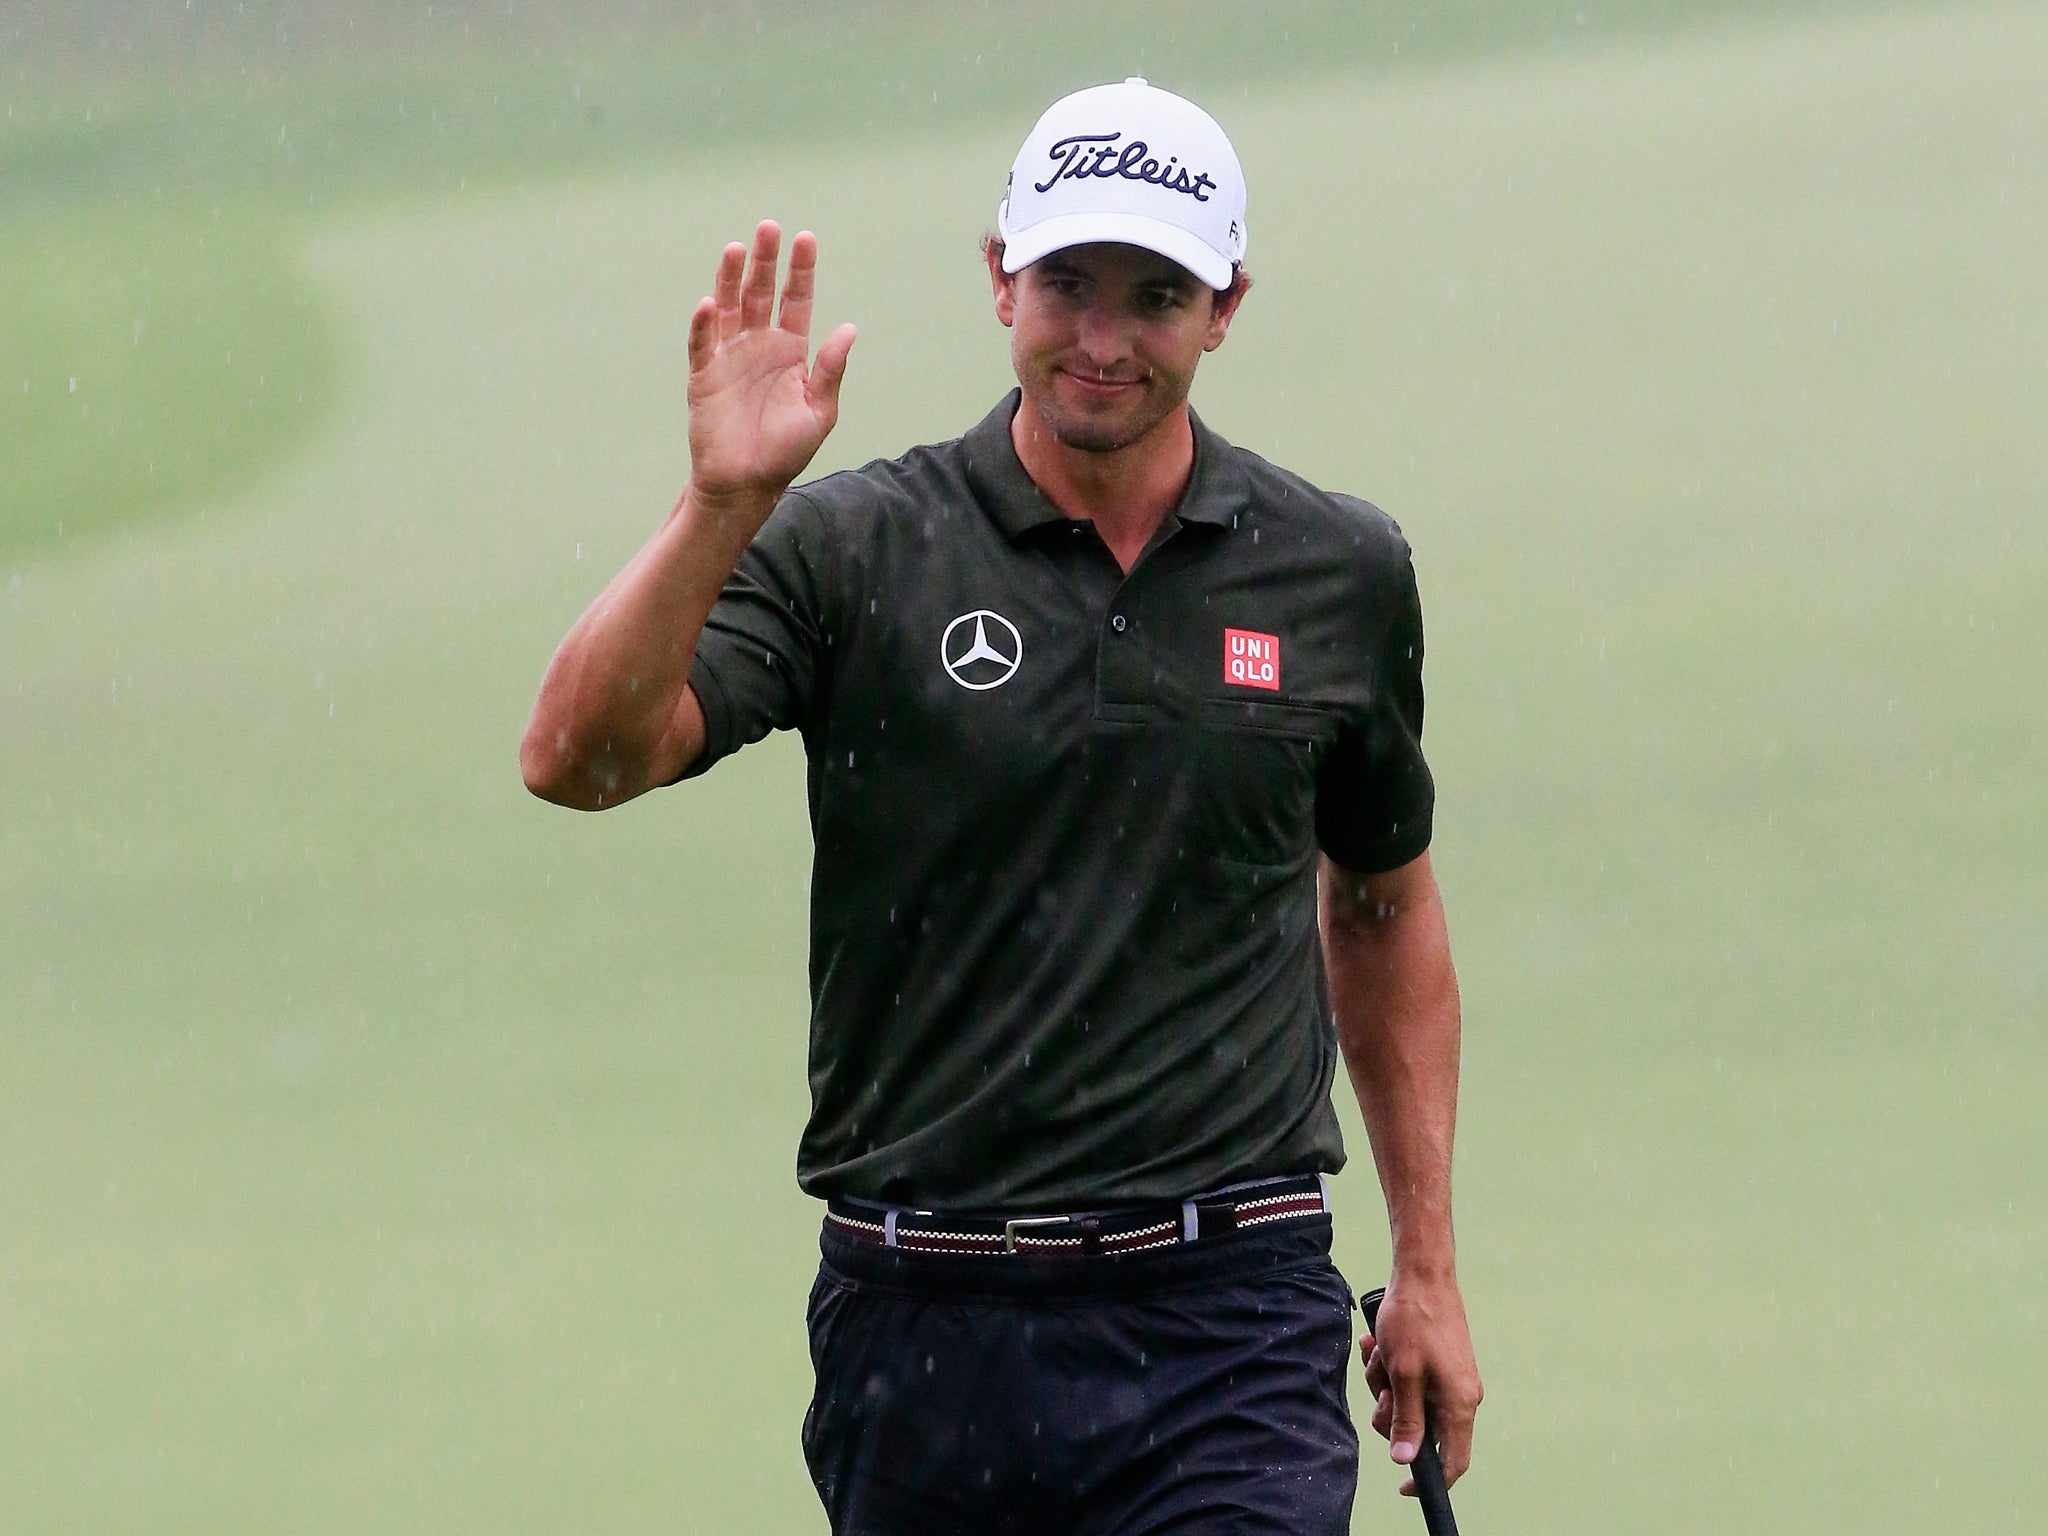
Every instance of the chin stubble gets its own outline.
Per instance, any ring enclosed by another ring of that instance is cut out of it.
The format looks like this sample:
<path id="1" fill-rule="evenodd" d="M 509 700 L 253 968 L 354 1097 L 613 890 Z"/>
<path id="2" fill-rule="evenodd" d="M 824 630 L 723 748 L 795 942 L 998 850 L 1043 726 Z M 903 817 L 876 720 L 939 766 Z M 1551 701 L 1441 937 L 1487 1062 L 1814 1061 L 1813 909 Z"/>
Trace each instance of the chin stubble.
<path id="1" fill-rule="evenodd" d="M 1101 454 L 1118 452 L 1138 441 L 1166 417 L 1185 395 L 1164 403 L 1156 412 L 1147 412 L 1143 420 L 1128 430 L 1119 430 L 1114 424 L 1056 419 L 1042 411 L 1053 438 L 1064 447 L 1077 451 Z M 1148 369 L 1139 382 L 1149 385 L 1154 382 L 1156 371 Z"/>

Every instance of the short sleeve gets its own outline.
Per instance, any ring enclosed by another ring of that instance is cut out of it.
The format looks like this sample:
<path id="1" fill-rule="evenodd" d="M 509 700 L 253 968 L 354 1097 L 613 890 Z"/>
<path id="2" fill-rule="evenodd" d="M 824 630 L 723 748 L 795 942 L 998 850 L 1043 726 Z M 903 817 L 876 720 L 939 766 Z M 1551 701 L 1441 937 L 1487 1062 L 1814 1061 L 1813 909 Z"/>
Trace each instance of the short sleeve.
<path id="1" fill-rule="evenodd" d="M 1385 585 L 1386 622 L 1376 656 L 1372 657 L 1373 684 L 1364 709 L 1347 721 L 1319 767 L 1315 812 L 1317 840 L 1322 851 L 1343 868 L 1370 874 L 1397 868 L 1420 856 L 1430 846 L 1435 787 L 1421 748 L 1423 713 L 1423 629 L 1420 602 L 1412 564 L 1403 545 L 1398 570 Z"/>
<path id="2" fill-rule="evenodd" d="M 705 746 L 681 777 L 695 777 L 729 754 L 775 730 L 805 727 L 817 709 L 833 620 L 830 607 L 833 554 L 826 522 L 808 496 L 794 491 L 785 496 L 741 557 L 710 614 L 698 642 L 690 678 L 705 718 Z"/>

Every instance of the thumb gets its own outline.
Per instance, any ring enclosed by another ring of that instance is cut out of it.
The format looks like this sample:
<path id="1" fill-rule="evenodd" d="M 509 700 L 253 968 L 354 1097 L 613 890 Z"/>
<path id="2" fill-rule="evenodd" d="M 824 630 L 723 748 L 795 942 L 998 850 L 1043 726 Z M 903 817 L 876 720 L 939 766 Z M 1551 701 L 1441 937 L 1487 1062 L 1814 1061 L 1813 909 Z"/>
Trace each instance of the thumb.
<path id="1" fill-rule="evenodd" d="M 837 328 L 820 347 L 806 389 L 813 403 L 827 407 L 836 415 L 839 395 L 851 349 L 857 334 L 856 327 L 849 323 Z"/>

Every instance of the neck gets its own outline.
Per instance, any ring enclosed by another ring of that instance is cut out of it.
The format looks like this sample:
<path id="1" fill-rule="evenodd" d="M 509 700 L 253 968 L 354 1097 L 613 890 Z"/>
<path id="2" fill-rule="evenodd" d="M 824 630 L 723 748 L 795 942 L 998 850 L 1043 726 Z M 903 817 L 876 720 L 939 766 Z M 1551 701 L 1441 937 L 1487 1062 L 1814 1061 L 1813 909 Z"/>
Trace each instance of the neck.
<path id="1" fill-rule="evenodd" d="M 1121 448 L 1105 452 L 1084 451 L 1064 445 L 1052 434 L 1027 393 L 1011 422 L 1011 438 L 1020 462 L 1037 487 L 1070 519 L 1091 522 L 1120 565 L 1128 571 L 1185 492 L 1195 460 L 1193 429 L 1185 401 L 1141 438 Z"/>

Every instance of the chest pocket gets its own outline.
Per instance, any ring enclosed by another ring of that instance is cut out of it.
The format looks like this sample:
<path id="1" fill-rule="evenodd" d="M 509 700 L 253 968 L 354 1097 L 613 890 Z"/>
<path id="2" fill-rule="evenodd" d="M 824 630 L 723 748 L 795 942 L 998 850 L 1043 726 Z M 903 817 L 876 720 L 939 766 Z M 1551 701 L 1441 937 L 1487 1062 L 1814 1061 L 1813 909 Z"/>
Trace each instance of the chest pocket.
<path id="1" fill-rule="evenodd" d="M 1197 720 L 1192 831 L 1196 853 L 1252 875 L 1292 873 L 1314 847 L 1314 783 L 1322 756 L 1334 739 L 1338 722 L 1334 709 L 1306 704 L 1231 698 L 1203 700 Z"/>

